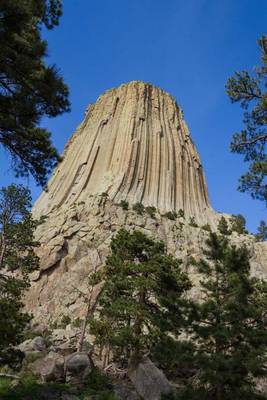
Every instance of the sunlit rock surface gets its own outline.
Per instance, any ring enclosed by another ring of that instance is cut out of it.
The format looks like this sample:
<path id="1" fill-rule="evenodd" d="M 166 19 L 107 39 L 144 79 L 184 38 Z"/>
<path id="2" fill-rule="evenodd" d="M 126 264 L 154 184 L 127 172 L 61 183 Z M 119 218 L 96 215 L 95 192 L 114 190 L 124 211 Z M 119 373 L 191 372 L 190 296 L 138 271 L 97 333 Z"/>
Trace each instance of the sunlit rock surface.
<path id="1" fill-rule="evenodd" d="M 32 285 L 26 296 L 26 309 L 33 313 L 36 322 L 45 323 L 60 323 L 63 316 L 68 316 L 72 321 L 85 315 L 85 299 L 88 292 L 87 281 L 90 273 L 104 265 L 111 239 L 121 227 L 131 231 L 137 229 L 156 239 L 164 241 L 167 251 L 183 261 L 184 268 L 189 272 L 191 279 L 195 285 L 191 294 L 194 298 L 199 296 L 198 283 L 199 278 L 195 270 L 189 263 L 191 257 L 200 258 L 208 233 L 206 223 L 214 230 L 221 215 L 212 210 L 210 205 L 203 171 L 199 157 L 182 116 L 181 110 L 172 97 L 162 90 L 151 85 L 140 82 L 131 82 L 108 91 L 99 98 L 95 104 L 89 107 L 84 120 L 67 144 L 63 156 L 63 160 L 55 171 L 48 185 L 48 190 L 42 194 L 34 206 L 33 213 L 36 218 L 46 214 L 46 221 L 37 228 L 36 238 L 41 242 L 37 253 L 40 257 L 40 270 L 31 274 Z M 267 276 L 267 243 L 255 243 L 253 236 L 232 234 L 231 240 L 238 245 L 245 244 L 250 248 L 252 273 L 258 276 Z M 133 204 L 140 202 L 145 206 L 153 206 L 157 209 L 153 217 L 145 210 L 141 216 L 132 209 Z M 119 205 L 122 199 L 129 203 L 128 211 Z M 165 213 L 182 210 L 178 215 Z"/>
<path id="2" fill-rule="evenodd" d="M 205 179 L 199 156 L 193 143 L 179 107 L 172 96 L 158 88 L 146 83 L 134 81 L 111 90 L 100 96 L 96 103 L 89 107 L 84 120 L 72 137 L 65 148 L 63 160 L 58 167 L 48 185 L 48 193 L 44 192 L 35 205 L 35 214 L 48 213 L 54 208 L 69 208 L 72 204 L 82 201 L 87 202 L 89 196 L 105 193 L 115 202 L 125 200 L 132 204 L 140 201 L 146 206 L 151 205 L 163 212 L 182 209 L 187 216 L 194 216 L 197 221 L 206 222 L 212 218 L 212 212 L 209 202 Z"/>

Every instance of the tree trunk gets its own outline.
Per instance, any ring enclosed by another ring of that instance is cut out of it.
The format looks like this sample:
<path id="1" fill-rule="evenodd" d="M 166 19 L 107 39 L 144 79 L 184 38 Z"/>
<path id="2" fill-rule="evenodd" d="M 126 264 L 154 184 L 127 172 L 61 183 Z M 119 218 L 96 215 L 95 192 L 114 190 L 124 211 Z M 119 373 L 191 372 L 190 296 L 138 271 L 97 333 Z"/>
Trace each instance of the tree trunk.
<path id="1" fill-rule="evenodd" d="M 4 373 L 0 373 L 0 377 L 14 379 L 20 380 L 21 378 L 20 376 L 11 374 Z"/>
<path id="2" fill-rule="evenodd" d="M 140 316 L 138 317 L 137 317 L 133 327 L 134 334 L 137 339 L 137 343 L 138 343 L 138 339 L 141 335 L 142 334 L 143 322 L 144 322 L 142 318 Z M 137 344 L 135 349 L 134 350 L 131 358 L 131 362 L 135 362 L 134 363 L 138 361 L 141 355 L 141 348 L 140 344 Z M 145 304 L 146 296 L 146 291 L 144 290 L 140 292 L 138 297 L 139 297 L 138 303 L 142 305 Z"/>
<path id="3" fill-rule="evenodd" d="M 217 384 L 216 391 L 216 400 L 223 400 L 223 395 L 222 386 L 220 383 L 218 386 Z"/>
<path id="4" fill-rule="evenodd" d="M 89 293 L 87 300 L 87 305 L 86 312 L 82 325 L 81 332 L 77 345 L 77 352 L 81 352 L 83 348 L 83 346 L 85 335 L 86 327 L 89 321 L 95 310 L 97 305 L 98 299 L 102 292 L 102 288 L 100 289 L 98 294 L 96 296 L 94 303 L 92 304 L 93 291 L 93 287 L 91 287 Z"/>
<path id="5" fill-rule="evenodd" d="M 2 269 L 4 267 L 3 262 L 4 262 L 4 258 L 6 246 L 5 239 L 5 234 L 3 230 L 1 234 L 0 251 L 0 269 Z"/>
<path id="6" fill-rule="evenodd" d="M 84 339 L 85 335 L 86 328 L 90 311 L 91 305 L 91 298 L 92 297 L 88 298 L 87 308 L 86 310 L 86 314 L 83 321 L 82 325 L 81 332 L 78 342 L 77 347 L 77 352 L 82 352 Z"/>

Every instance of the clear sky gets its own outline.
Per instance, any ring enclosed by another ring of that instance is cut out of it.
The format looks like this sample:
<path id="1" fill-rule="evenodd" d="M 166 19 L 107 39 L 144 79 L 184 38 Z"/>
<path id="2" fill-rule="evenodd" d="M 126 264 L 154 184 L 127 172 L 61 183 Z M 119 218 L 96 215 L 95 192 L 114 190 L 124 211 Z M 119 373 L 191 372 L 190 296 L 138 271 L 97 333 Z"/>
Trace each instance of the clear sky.
<path id="1" fill-rule="evenodd" d="M 252 200 L 249 195 L 237 192 L 238 178 L 247 168 L 240 155 L 230 153 L 229 146 L 232 133 L 242 128 L 242 111 L 237 103 L 232 105 L 225 92 L 225 82 L 237 70 L 250 69 L 259 63 L 259 52 L 256 41 L 263 34 L 267 34 L 267 0 L 63 0 L 64 13 L 59 26 L 52 31 L 44 32 L 49 47 L 48 63 L 57 65 L 70 89 L 72 112 L 50 120 L 45 119 L 42 124 L 52 131 L 54 144 L 61 153 L 66 142 L 78 124 L 82 121 L 87 104 L 94 102 L 103 91 L 131 80 L 143 80 L 159 86 L 173 95 L 182 108 L 193 139 L 200 154 L 207 180 L 211 204 L 215 210 L 234 214 L 241 213 L 246 217 L 248 230 L 255 231 L 260 219 L 266 219 L 266 209 L 263 202 Z M 17 180 L 13 177 L 8 156 L 2 151 L 0 155 L 1 168 L 0 175 L 1 187 Z M 36 187 L 32 179 L 22 181 L 29 185 L 35 200 L 41 189 Z"/>

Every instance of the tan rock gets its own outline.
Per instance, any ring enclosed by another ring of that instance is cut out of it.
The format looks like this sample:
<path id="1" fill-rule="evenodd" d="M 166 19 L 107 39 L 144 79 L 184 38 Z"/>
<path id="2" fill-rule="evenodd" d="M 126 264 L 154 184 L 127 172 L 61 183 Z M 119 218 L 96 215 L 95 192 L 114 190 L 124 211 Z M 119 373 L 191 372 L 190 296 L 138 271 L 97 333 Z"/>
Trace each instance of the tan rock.
<path id="1" fill-rule="evenodd" d="M 182 117 L 182 111 L 171 96 L 158 88 L 141 82 L 131 82 L 107 92 L 99 98 L 94 106 L 90 107 L 84 120 L 66 146 L 63 156 L 63 160 L 55 171 L 48 185 L 48 190 L 42 194 L 36 203 L 33 211 L 35 218 L 46 213 L 47 219 L 37 228 L 36 237 L 41 244 L 37 251 L 40 258 L 40 271 L 32 276 L 32 285 L 25 298 L 27 310 L 33 314 L 37 323 L 61 322 L 62 316 L 69 316 L 72 321 L 78 318 L 83 318 L 86 309 L 84 297 L 88 290 L 88 275 L 104 264 L 109 251 L 110 240 L 121 227 L 131 231 L 138 229 L 150 236 L 165 243 L 168 252 L 183 260 L 186 269 L 190 256 L 200 258 L 208 233 L 200 227 L 208 222 L 214 230 L 222 214 L 215 213 L 210 206 L 203 172 L 199 158 Z M 252 273 L 258 276 L 267 276 L 267 243 L 256 243 L 252 235 L 232 235 L 232 241 L 237 244 L 245 244 L 250 248 Z M 132 205 L 140 201 L 146 206 L 156 206 L 155 218 L 151 218 L 146 211 L 142 216 L 133 211 Z M 185 216 L 172 219 L 165 215 L 168 211 L 178 211 L 183 208 Z M 125 199 L 129 204 L 129 210 L 124 210 L 118 203 Z M 192 268 L 190 275 L 193 282 L 197 284 L 199 278 Z M 198 295 L 198 290 L 196 286 L 191 292 L 195 299 Z M 195 219 L 198 226 L 190 226 L 190 217 Z"/>
<path id="2" fill-rule="evenodd" d="M 162 395 L 166 395 L 172 393 L 172 388 L 169 382 L 166 377 L 161 370 L 160 370 L 152 363 L 150 359 L 144 359 L 137 365 L 130 367 L 128 373 L 129 377 L 135 388 L 137 392 L 141 397 L 142 399 L 151 400 L 160 400 L 162 397 Z"/>
<path id="3" fill-rule="evenodd" d="M 76 215 L 71 206 L 86 203 L 91 196 L 105 194 L 116 203 L 125 200 L 132 204 L 140 201 L 146 206 L 154 206 L 162 212 L 183 209 L 188 216 L 193 216 L 200 221 L 206 222 L 212 218 L 212 210 L 209 203 L 207 189 L 201 163 L 182 116 L 182 112 L 172 96 L 158 88 L 143 82 L 134 81 L 108 91 L 98 99 L 94 106 L 89 109 L 84 120 L 66 146 L 62 161 L 56 170 L 48 186 L 48 191 L 43 193 L 37 202 L 34 209 L 35 215 L 46 214 L 59 207 L 69 209 L 69 218 Z M 99 211 L 96 206 L 92 215 L 97 215 Z M 104 202 L 106 197 L 102 195 L 100 202 Z"/>

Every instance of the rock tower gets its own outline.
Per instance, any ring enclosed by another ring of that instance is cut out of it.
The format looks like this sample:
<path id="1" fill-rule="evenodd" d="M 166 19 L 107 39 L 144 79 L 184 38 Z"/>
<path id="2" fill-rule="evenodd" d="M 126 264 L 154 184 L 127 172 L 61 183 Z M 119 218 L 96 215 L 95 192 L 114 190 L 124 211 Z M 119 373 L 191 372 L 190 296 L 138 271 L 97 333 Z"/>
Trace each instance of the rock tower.
<path id="1" fill-rule="evenodd" d="M 186 266 L 189 256 L 200 256 L 207 234 L 207 223 L 214 229 L 220 216 L 210 207 L 204 174 L 199 157 L 183 118 L 181 109 L 169 94 L 158 88 L 146 83 L 134 81 L 105 92 L 94 104 L 89 106 L 84 120 L 67 144 L 63 154 L 63 160 L 56 169 L 48 185 L 47 191 L 43 192 L 33 208 L 34 217 L 46 216 L 45 222 L 38 227 L 36 236 L 40 243 L 38 254 L 40 258 L 40 269 L 31 275 L 32 284 L 26 298 L 26 308 L 33 313 L 37 322 L 60 322 L 62 318 L 67 316 L 73 320 L 84 316 L 85 309 L 83 293 L 87 293 L 87 277 L 93 271 L 102 267 L 109 252 L 110 239 L 122 227 L 131 231 L 137 229 L 153 237 L 164 241 L 168 252 L 183 260 Z M 260 275 L 265 274 L 267 269 L 267 255 L 266 246 L 256 243 L 250 235 L 239 237 L 233 237 L 233 241 L 245 243 L 251 248 L 253 273 Z M 138 213 L 134 207 L 135 203 L 142 203 L 144 210 Z M 197 279 L 192 270 L 192 280 Z"/>
<path id="2" fill-rule="evenodd" d="M 72 204 L 83 201 L 87 201 L 89 197 L 106 193 L 110 199 L 116 203 L 124 200 L 132 204 L 140 202 L 146 206 L 153 206 L 162 212 L 184 210 L 185 215 L 193 217 L 200 222 L 206 222 L 212 218 L 212 211 L 210 207 L 205 179 L 199 156 L 193 143 L 179 107 L 172 96 L 160 89 L 147 83 L 135 81 L 110 90 L 100 96 L 96 103 L 89 106 L 84 120 L 70 140 L 65 149 L 63 159 L 49 183 L 48 192 L 43 193 L 35 206 L 35 214 L 48 213 L 55 208 L 69 208 Z"/>

